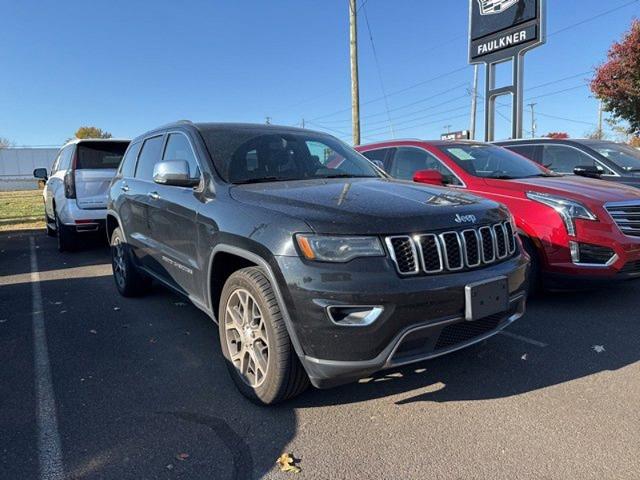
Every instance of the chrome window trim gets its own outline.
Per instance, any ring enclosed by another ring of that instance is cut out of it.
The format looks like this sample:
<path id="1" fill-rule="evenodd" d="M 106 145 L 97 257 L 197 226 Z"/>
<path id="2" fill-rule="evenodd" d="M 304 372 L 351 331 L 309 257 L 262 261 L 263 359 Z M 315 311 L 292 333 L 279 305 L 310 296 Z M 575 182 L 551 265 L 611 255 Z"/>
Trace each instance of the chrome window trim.
<path id="1" fill-rule="evenodd" d="M 477 229 L 469 229 L 462 231 L 460 236 L 463 244 L 464 256 L 464 260 L 467 267 L 472 268 L 479 267 L 482 263 L 482 258 L 481 243 L 479 234 Z M 468 248 L 465 236 L 465 232 L 472 232 L 476 239 L 477 243 L 477 247 L 478 259 L 477 263 L 471 264 L 468 257 Z"/>
<path id="2" fill-rule="evenodd" d="M 444 271 L 444 264 L 442 248 L 441 243 L 438 238 L 436 234 L 415 235 L 414 239 L 419 246 L 418 251 L 421 264 L 422 270 L 428 274 L 440 273 Z M 421 239 L 427 237 L 429 237 L 434 239 L 436 247 L 438 253 L 438 257 L 440 268 L 437 270 L 427 270 L 422 246 Z"/>
<path id="3" fill-rule="evenodd" d="M 442 243 L 444 262 L 447 269 L 448 270 L 453 272 L 463 270 L 464 268 L 464 258 L 462 250 L 462 243 L 459 236 L 458 232 L 452 231 L 448 231 L 440 234 L 439 237 Z M 449 263 L 447 247 L 445 236 L 452 234 L 455 236 L 460 250 L 460 267 L 452 267 Z"/>
<path id="4" fill-rule="evenodd" d="M 396 236 L 385 237 L 385 243 L 390 254 L 390 256 L 396 267 L 396 271 L 403 276 L 409 276 L 418 274 L 420 271 L 420 264 L 415 243 L 412 238 L 408 235 L 396 235 Z M 408 239 L 410 244 L 415 265 L 416 266 L 414 270 L 410 272 L 402 272 L 400 269 L 395 252 L 392 241 L 396 239 Z"/>

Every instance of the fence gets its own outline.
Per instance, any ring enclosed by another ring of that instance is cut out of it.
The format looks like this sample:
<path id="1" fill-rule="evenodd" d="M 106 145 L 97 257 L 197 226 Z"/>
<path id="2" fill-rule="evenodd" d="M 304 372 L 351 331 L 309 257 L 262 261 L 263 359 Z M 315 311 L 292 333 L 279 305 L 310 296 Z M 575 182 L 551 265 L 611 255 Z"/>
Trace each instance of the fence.
<path id="1" fill-rule="evenodd" d="M 58 151 L 58 148 L 14 148 L 10 147 L 0 149 L 0 191 L 25 190 L 38 189 L 38 181 L 32 177 L 34 168 L 45 168 L 50 169 Z"/>

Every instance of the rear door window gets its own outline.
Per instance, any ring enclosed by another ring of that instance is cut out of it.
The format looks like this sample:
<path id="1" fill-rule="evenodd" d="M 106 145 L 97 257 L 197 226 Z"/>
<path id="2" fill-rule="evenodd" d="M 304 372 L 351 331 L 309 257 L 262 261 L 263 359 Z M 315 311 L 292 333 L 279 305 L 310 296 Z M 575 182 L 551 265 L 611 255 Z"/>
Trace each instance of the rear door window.
<path id="1" fill-rule="evenodd" d="M 135 177 L 142 180 L 152 181 L 153 177 L 153 170 L 156 163 L 160 160 L 163 141 L 163 135 L 150 138 L 144 141 L 138 160 Z"/>
<path id="2" fill-rule="evenodd" d="M 96 142 L 94 143 L 88 142 L 78 144 L 77 149 L 76 169 L 117 169 L 119 166 L 128 144 L 125 142 Z"/>
<path id="3" fill-rule="evenodd" d="M 125 155 L 121 163 L 119 172 L 122 177 L 133 177 L 135 172 L 136 165 L 136 161 L 142 145 L 143 143 L 139 142 L 130 146 Z"/>
<path id="4" fill-rule="evenodd" d="M 69 145 L 62 150 L 56 170 L 57 171 L 65 171 L 69 169 L 71 165 L 71 161 L 73 150 L 76 145 Z"/>

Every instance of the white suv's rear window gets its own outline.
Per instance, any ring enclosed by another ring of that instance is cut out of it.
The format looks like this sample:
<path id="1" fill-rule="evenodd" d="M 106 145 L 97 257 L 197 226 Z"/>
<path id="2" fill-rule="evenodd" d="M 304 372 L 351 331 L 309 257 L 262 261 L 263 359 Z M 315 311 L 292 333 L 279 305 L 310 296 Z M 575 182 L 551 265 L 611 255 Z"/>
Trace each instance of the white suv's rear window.
<path id="1" fill-rule="evenodd" d="M 97 142 L 95 143 L 82 143 L 78 145 L 76 165 L 76 169 L 117 169 L 119 166 L 128 144 L 125 142 Z"/>

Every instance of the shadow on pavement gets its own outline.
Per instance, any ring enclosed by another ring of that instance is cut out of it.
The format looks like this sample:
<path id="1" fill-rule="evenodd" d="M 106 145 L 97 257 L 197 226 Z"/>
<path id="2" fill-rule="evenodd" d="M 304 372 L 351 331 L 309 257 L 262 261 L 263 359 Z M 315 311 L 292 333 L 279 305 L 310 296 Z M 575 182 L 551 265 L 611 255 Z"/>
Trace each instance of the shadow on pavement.
<path id="1" fill-rule="evenodd" d="M 18 275 L 30 272 L 30 262 L 29 237 L 36 239 L 40 249 L 46 249 L 47 258 L 39 259 L 39 268 L 41 272 L 56 269 L 91 266 L 110 262 L 109 247 L 103 232 L 94 232 L 83 234 L 77 250 L 73 252 L 58 253 L 56 238 L 48 237 L 44 230 L 24 230 L 22 231 L 4 232 L 0 233 L 0 276 Z"/>

